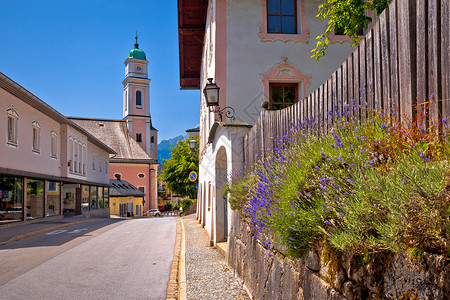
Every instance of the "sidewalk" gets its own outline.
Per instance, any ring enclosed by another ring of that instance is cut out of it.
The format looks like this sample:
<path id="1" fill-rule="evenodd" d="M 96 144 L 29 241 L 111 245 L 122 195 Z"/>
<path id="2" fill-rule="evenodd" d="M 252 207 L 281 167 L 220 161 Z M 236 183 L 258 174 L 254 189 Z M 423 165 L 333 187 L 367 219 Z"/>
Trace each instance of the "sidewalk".
<path id="1" fill-rule="evenodd" d="M 39 234 L 70 226 L 79 224 L 83 223 L 100 221 L 106 219 L 94 218 L 84 218 L 80 216 L 74 216 L 58 219 L 53 219 L 35 223 L 23 224 L 11 227 L 0 228 L 0 246 L 8 243 Z"/>
<path id="2" fill-rule="evenodd" d="M 195 218 L 195 213 L 182 218 L 184 226 L 185 244 L 186 292 L 187 299 L 228 299 L 232 300 L 239 299 L 250 299 L 247 294 L 227 266 L 224 258 L 217 249 L 209 247 L 209 239 L 205 231 Z"/>

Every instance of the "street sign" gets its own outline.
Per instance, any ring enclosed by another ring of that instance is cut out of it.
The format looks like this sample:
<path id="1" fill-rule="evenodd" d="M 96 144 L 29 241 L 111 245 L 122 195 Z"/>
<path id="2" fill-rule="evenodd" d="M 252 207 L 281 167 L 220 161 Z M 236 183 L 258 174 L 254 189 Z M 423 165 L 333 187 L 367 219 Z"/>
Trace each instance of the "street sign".
<path id="1" fill-rule="evenodd" d="M 193 182 L 197 180 L 197 173 L 195 171 L 191 171 L 189 175 L 189 179 L 192 183 Z"/>

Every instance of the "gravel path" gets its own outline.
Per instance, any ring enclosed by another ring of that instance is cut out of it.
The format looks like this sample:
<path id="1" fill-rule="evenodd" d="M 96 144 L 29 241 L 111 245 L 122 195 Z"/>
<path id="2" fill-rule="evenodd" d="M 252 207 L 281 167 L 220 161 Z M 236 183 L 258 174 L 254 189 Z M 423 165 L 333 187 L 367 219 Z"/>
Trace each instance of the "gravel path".
<path id="1" fill-rule="evenodd" d="M 209 240 L 205 231 L 195 218 L 195 213 L 183 218 L 186 242 L 186 262 L 187 299 L 228 299 L 232 300 L 239 299 L 250 299 L 247 294 L 242 288 L 228 268 L 225 260 L 218 250 L 209 247 Z"/>

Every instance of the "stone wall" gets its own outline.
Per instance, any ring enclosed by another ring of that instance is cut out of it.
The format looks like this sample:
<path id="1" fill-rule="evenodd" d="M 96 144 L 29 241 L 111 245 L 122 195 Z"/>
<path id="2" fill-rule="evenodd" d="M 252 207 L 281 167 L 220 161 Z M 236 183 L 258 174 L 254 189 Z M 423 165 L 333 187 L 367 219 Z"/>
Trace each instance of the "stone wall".
<path id="1" fill-rule="evenodd" d="M 266 249 L 262 245 L 254 236 L 249 226 L 245 222 L 240 222 L 238 213 L 233 213 L 229 238 L 227 258 L 228 264 L 254 299 L 349 299 L 428 299 L 439 300 L 449 299 L 450 291 L 450 261 L 442 256 L 426 253 L 420 258 L 409 260 L 405 254 L 391 254 L 381 253 L 376 255 L 366 256 L 355 255 L 351 253 L 341 253 L 325 247 L 318 247 L 312 250 L 305 258 L 292 260 L 275 251 Z"/>

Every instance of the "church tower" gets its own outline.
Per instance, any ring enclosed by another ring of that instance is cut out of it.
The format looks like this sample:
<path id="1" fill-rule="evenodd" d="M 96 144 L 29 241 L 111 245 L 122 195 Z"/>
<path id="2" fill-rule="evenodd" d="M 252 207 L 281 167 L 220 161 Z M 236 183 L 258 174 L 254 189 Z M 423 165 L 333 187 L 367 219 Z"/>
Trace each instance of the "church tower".
<path id="1" fill-rule="evenodd" d="M 157 150 L 157 131 L 152 125 L 150 110 L 150 95 L 149 84 L 151 80 L 148 77 L 148 62 L 145 53 L 139 47 L 137 34 L 136 36 L 136 42 L 133 49 L 129 53 L 125 63 L 125 78 L 123 82 L 123 93 L 124 97 L 123 106 L 123 117 L 127 124 L 128 132 L 151 157 L 156 160 L 158 159 Z"/>

